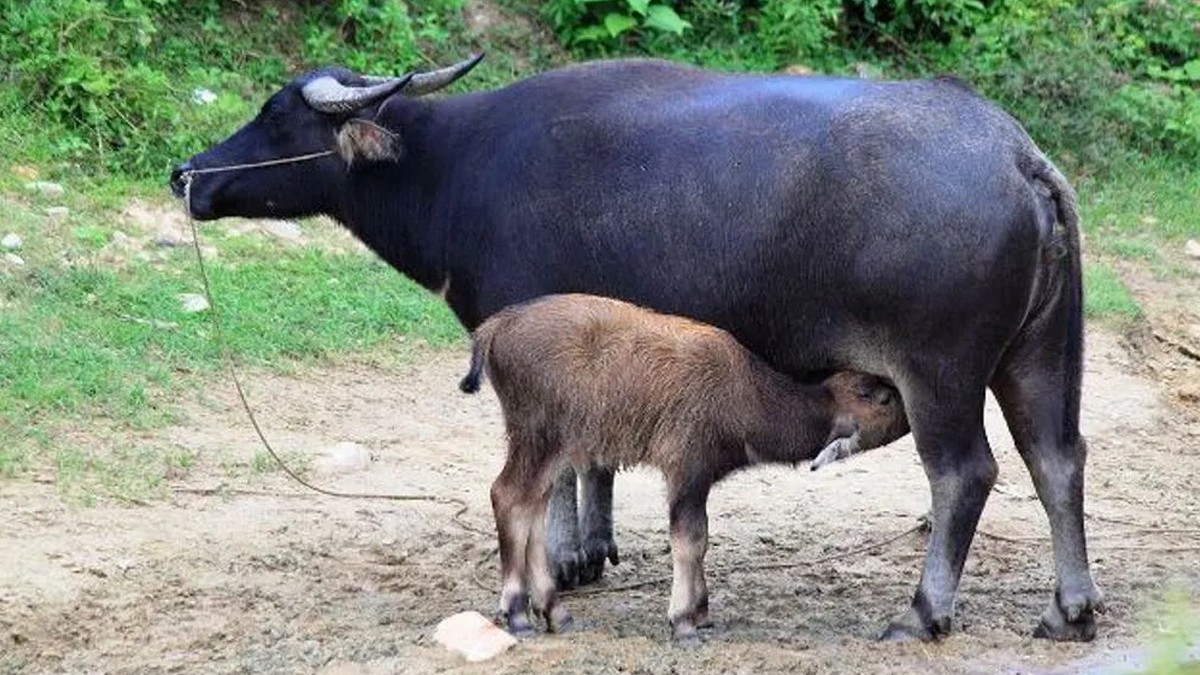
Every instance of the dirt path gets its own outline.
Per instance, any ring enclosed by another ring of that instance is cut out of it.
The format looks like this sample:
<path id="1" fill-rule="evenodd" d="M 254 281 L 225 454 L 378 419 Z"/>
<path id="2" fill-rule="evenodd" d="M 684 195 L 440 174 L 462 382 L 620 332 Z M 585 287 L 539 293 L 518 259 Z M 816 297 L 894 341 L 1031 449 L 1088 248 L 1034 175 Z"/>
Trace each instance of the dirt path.
<path id="1" fill-rule="evenodd" d="M 1089 343 L 1084 425 L 1091 447 L 1088 503 L 1095 572 L 1110 601 L 1096 644 L 1055 646 L 1028 637 L 1052 589 L 1053 571 L 1044 516 L 994 405 L 988 408 L 988 429 L 1003 473 L 990 500 L 961 585 L 956 636 L 939 645 L 879 644 L 871 639 L 911 597 L 925 546 L 920 534 L 909 535 L 883 550 L 806 568 L 748 571 L 748 565 L 809 560 L 905 531 L 928 509 L 928 488 L 909 439 L 816 473 L 778 468 L 748 470 L 717 486 L 711 504 L 710 584 L 717 631 L 702 650 L 679 651 L 666 640 L 666 586 L 565 600 L 580 628 L 563 636 L 538 637 L 487 664 L 466 665 L 431 642 L 432 627 L 444 616 L 467 608 L 492 613 L 496 570 L 491 539 L 460 529 L 447 505 L 334 499 L 302 492 L 278 474 L 229 476 L 228 465 L 246 466 L 259 448 L 223 382 L 189 405 L 181 425 L 148 434 L 148 441 L 192 449 L 198 460 L 180 487 L 247 487 L 267 494 L 217 496 L 180 492 L 169 502 L 143 507 L 69 508 L 47 484 L 4 483 L 0 507 L 0 673 L 422 673 L 431 672 L 576 673 L 772 672 L 829 673 L 918 672 L 988 673 L 1083 672 L 1137 645 L 1157 618 L 1151 609 L 1169 586 L 1200 593 L 1200 534 L 1139 532 L 1138 528 L 1200 528 L 1200 422 L 1138 376 L 1114 338 L 1096 333 Z M 270 436 L 279 446 L 310 455 L 341 441 L 368 448 L 372 461 L 355 471 L 313 468 L 309 478 L 337 488 L 455 496 L 469 502 L 468 523 L 490 529 L 487 490 L 502 461 L 501 419 L 491 394 L 467 398 L 455 389 L 467 357 L 457 352 L 422 356 L 412 365 L 387 373 L 358 364 L 288 377 L 252 375 L 252 396 Z M 607 584 L 634 581 L 670 572 L 661 480 L 647 471 L 619 475 L 616 513 L 623 563 L 609 573 Z M 488 591 L 472 582 L 477 560 L 480 576 Z"/>

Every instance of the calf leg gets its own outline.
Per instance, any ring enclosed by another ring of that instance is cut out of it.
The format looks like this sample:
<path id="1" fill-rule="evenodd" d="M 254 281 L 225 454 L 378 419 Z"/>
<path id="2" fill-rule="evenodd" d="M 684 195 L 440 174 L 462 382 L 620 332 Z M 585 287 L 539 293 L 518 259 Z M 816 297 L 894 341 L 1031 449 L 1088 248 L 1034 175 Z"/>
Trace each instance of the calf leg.
<path id="1" fill-rule="evenodd" d="M 510 449 L 509 459 L 501 473 L 492 486 L 491 497 L 499 541 L 500 567 L 502 584 L 499 602 L 499 610 L 512 633 L 519 636 L 532 634 L 532 627 L 527 616 L 528 592 L 526 584 L 527 554 L 530 527 L 532 523 L 528 509 L 522 502 L 523 480 L 514 458 L 514 452 Z"/>
<path id="2" fill-rule="evenodd" d="M 592 467 L 578 472 L 580 489 L 579 510 L 580 531 L 582 538 L 580 554 L 581 562 L 579 573 L 579 583 L 587 584 L 598 580 L 602 577 L 606 560 L 616 566 L 619 562 L 618 550 L 613 538 L 612 502 L 614 470 L 605 468 Z"/>
<path id="3" fill-rule="evenodd" d="M 981 513 L 997 475 L 997 466 L 989 448 L 983 427 L 984 384 L 980 382 L 977 388 L 956 386 L 930 379 L 914 381 L 901 389 L 921 460 L 930 484 L 932 497 L 932 530 L 920 583 L 909 609 L 891 622 L 883 637 L 887 639 L 917 638 L 924 640 L 938 639 L 950 633 L 955 597 L 963 566 Z"/>
<path id="4" fill-rule="evenodd" d="M 541 497 L 537 500 L 528 542 L 526 556 L 530 581 L 532 610 L 534 615 L 545 620 L 548 632 L 560 632 L 568 628 L 573 620 L 564 607 L 557 602 L 557 588 L 547 553 L 547 509 L 550 490 L 548 485 Z"/>
<path id="5" fill-rule="evenodd" d="M 707 588 L 704 582 L 703 562 L 708 543 L 706 501 L 710 485 L 683 484 L 678 486 L 669 486 L 671 548 L 673 561 L 673 580 L 668 615 L 674 638 L 686 644 L 699 643 L 698 627 L 709 624 Z"/>

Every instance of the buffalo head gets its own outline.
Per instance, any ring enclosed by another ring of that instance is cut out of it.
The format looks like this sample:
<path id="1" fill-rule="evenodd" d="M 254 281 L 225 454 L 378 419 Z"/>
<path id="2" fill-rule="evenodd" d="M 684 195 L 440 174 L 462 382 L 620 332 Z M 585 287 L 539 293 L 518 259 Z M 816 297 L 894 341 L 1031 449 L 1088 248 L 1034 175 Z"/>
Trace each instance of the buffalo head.
<path id="1" fill-rule="evenodd" d="M 345 178 L 348 147 L 354 146 L 354 158 L 387 159 L 389 138 L 375 136 L 383 130 L 363 126 L 359 120 L 347 125 L 356 114 L 373 107 L 392 95 L 418 96 L 441 89 L 467 73 L 483 58 L 481 54 L 448 68 L 400 77 L 361 76 L 343 68 L 329 68 L 300 75 L 269 98 L 254 119 L 218 145 L 189 159 L 171 172 L 171 187 L 177 196 L 183 196 L 185 176 L 192 171 L 285 159 L 328 151 L 342 153 L 310 160 L 257 168 L 193 174 L 190 207 L 196 219 L 208 220 L 231 216 L 256 217 L 299 217 L 329 212 L 334 207 Z"/>

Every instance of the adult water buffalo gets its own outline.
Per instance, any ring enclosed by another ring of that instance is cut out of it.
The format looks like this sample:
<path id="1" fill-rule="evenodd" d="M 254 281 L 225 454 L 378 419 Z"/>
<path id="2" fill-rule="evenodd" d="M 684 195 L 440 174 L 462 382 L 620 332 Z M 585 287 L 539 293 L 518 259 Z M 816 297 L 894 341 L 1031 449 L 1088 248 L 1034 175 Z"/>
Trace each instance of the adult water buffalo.
<path id="1" fill-rule="evenodd" d="M 551 71 L 490 92 L 431 99 L 418 98 L 469 71 L 474 60 L 444 70 L 397 79 L 367 78 L 338 67 L 302 75 L 271 96 L 257 117 L 221 144 L 179 166 L 171 180 L 179 194 L 190 171 L 341 149 L 339 153 L 281 165 L 191 175 L 191 207 L 197 218 L 333 216 L 404 275 L 443 295 L 468 330 L 506 305 L 548 293 L 584 292 L 611 296 L 721 326 L 780 371 L 798 375 L 841 367 L 887 376 L 899 387 L 932 492 L 933 526 L 920 583 L 910 607 L 892 621 L 884 636 L 933 639 L 950 631 L 957 585 L 980 514 L 998 472 L 983 427 L 985 390 L 994 391 L 1050 520 L 1058 588 L 1035 634 L 1061 640 L 1090 640 L 1102 599 L 1089 571 L 1083 521 L 1084 443 L 1079 430 L 1083 319 L 1079 235 L 1074 191 L 1013 118 L 953 79 L 883 82 L 817 77 L 730 75 L 649 60 L 598 62 Z M 611 473 L 582 481 L 583 552 L 593 573 L 615 549 L 611 545 Z M 577 550 L 573 477 L 556 487 L 551 554 L 568 568 Z"/>

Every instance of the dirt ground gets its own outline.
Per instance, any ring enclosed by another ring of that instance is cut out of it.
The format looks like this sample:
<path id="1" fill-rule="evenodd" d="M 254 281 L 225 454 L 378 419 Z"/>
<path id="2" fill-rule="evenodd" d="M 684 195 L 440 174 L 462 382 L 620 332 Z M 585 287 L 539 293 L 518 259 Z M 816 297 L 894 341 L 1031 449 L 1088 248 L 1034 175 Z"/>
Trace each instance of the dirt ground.
<path id="1" fill-rule="evenodd" d="M 1095 576 L 1109 599 L 1096 643 L 1058 646 L 1029 637 L 1052 592 L 1053 568 L 1044 515 L 994 404 L 988 408 L 989 433 L 1002 470 L 963 575 L 955 636 L 940 644 L 880 644 L 872 639 L 915 590 L 924 548 L 923 534 L 913 532 L 880 549 L 827 562 L 805 563 L 912 529 L 928 506 L 928 487 L 909 439 L 823 470 L 757 468 L 719 484 L 711 499 L 710 583 L 716 630 L 704 648 L 684 651 L 670 644 L 665 619 L 667 585 L 565 599 L 578 627 L 568 634 L 531 638 L 489 663 L 468 665 L 432 641 L 438 620 L 462 609 L 492 614 L 498 585 L 493 539 L 460 527 L 449 504 L 332 498 L 305 492 L 278 473 L 229 472 L 230 462 L 245 466 L 260 448 L 223 378 L 188 402 L 180 425 L 145 433 L 145 442 L 190 449 L 198 459 L 168 500 L 144 506 L 71 507 L 49 485 L 31 481 L 5 482 L 0 498 L 0 669 L 2 673 L 317 673 L 336 675 L 399 673 L 764 673 L 1116 673 L 1161 621 L 1158 605 L 1169 588 L 1200 594 L 1200 415 L 1146 374 L 1144 360 L 1112 335 L 1094 331 L 1089 340 L 1083 424 L 1090 443 L 1087 508 Z M 490 392 L 472 398 L 456 391 L 468 357 L 458 351 L 419 355 L 411 364 L 386 370 L 356 362 L 286 377 L 249 372 L 251 397 L 270 438 L 294 458 L 349 441 L 369 450 L 369 462 L 349 469 L 310 462 L 309 478 L 331 488 L 458 497 L 470 506 L 461 519 L 473 527 L 491 529 L 488 488 L 503 459 L 499 410 Z M 608 572 L 607 586 L 660 577 L 670 570 L 661 479 L 646 470 L 618 475 L 615 516 L 622 563 Z M 765 563 L 791 563 L 791 568 L 752 569 Z"/>

